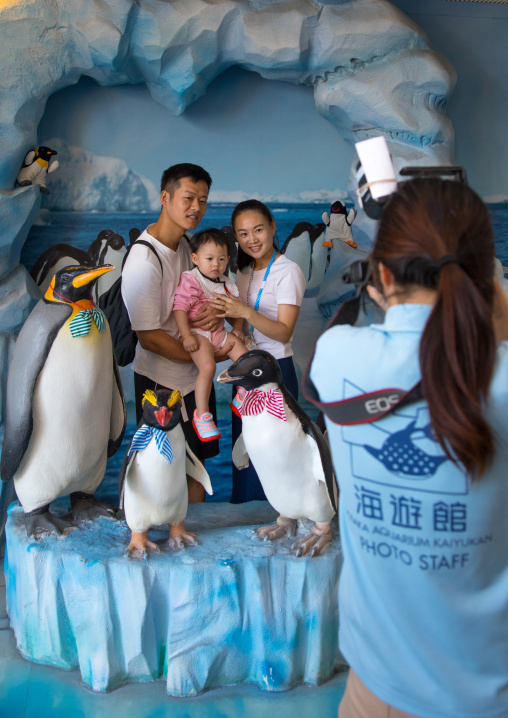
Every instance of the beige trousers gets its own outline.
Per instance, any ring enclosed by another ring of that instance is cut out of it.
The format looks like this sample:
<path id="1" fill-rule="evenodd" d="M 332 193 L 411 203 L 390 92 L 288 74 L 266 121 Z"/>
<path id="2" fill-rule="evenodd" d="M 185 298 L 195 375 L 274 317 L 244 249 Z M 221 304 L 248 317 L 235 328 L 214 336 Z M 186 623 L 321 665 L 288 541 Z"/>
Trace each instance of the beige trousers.
<path id="1" fill-rule="evenodd" d="M 342 700 L 339 706 L 338 714 L 339 718 L 416 718 L 418 717 L 393 707 L 376 697 L 365 685 L 354 672 L 350 669 L 345 692 Z"/>

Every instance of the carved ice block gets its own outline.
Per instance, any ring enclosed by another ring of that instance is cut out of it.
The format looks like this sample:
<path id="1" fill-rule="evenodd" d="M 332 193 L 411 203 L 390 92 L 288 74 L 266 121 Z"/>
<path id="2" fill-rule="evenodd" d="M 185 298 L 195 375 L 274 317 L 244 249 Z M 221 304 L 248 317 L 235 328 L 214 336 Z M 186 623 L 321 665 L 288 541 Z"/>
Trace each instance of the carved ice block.
<path id="1" fill-rule="evenodd" d="M 210 503 L 189 505 L 187 528 L 198 531 L 199 546 L 177 552 L 163 547 L 160 555 L 151 555 L 147 561 L 130 560 L 123 556 L 130 534 L 125 522 L 102 519 L 74 530 L 64 539 L 49 537 L 38 543 L 27 538 L 23 523 L 23 510 L 16 504 L 11 505 L 6 531 L 7 541 L 5 568 L 8 612 L 21 654 L 29 660 L 69 670 L 79 668 L 83 681 L 95 691 L 108 691 L 128 682 L 145 682 L 164 678 L 169 695 L 185 697 L 219 686 L 251 682 L 268 691 L 283 691 L 301 683 L 317 685 L 331 677 L 344 664 L 338 649 L 338 580 L 342 560 L 338 535 L 321 557 L 296 559 L 290 550 L 293 538 L 271 543 L 252 538 L 252 527 L 273 521 L 277 515 L 265 501 L 246 504 Z M 162 528 L 150 531 L 151 540 L 164 541 L 168 532 Z M 299 527 L 299 535 L 309 533 L 312 523 L 303 521 Z M 68 510 L 62 501 L 55 513 Z"/>

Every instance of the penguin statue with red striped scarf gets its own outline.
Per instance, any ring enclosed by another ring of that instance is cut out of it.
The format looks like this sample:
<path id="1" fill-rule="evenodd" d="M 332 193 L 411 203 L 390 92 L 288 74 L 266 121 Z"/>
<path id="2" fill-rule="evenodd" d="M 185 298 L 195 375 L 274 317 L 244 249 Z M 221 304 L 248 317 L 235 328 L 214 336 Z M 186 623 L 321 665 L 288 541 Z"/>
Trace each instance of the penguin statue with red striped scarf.
<path id="1" fill-rule="evenodd" d="M 337 489 L 329 447 L 319 428 L 307 415 L 283 385 L 279 364 L 270 353 L 252 349 L 219 375 L 218 382 L 234 383 L 247 391 L 240 412 L 242 416 L 242 432 L 233 449 L 233 460 L 238 469 L 247 466 L 250 457 L 269 502 L 280 514 L 275 525 L 261 527 L 255 532 L 260 539 L 271 540 L 296 533 L 298 519 L 307 518 L 315 522 L 312 533 L 293 544 L 296 555 L 318 555 L 332 539 L 331 522 L 337 510 Z"/>

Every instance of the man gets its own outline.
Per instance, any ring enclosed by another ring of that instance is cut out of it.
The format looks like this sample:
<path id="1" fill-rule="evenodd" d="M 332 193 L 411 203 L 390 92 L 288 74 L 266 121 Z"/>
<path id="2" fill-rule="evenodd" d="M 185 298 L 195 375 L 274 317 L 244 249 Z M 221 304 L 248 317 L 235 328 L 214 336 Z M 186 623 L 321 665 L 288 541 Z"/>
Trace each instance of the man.
<path id="1" fill-rule="evenodd" d="M 122 295 L 130 317 L 132 329 L 137 333 L 138 341 L 135 358 L 133 362 L 137 419 L 138 423 L 142 414 L 141 403 L 143 394 L 147 389 L 166 388 L 179 390 L 183 397 L 182 424 L 186 439 L 192 450 L 202 461 L 219 453 L 218 441 L 200 442 L 192 426 L 192 418 L 195 407 L 194 390 L 197 368 L 179 340 L 179 333 L 173 314 L 174 294 L 183 271 L 190 270 L 193 266 L 185 232 L 195 230 L 206 210 L 208 194 L 212 181 L 209 173 L 197 165 L 182 163 L 169 168 L 162 174 L 160 199 L 162 207 L 158 220 L 149 226 L 139 237 L 153 246 L 157 255 L 142 244 L 132 246 L 122 272 Z M 205 306 L 194 326 L 212 330 L 220 321 L 215 318 L 213 310 Z M 188 476 L 189 502 L 204 501 L 206 490 L 196 481 Z M 217 361 L 224 359 L 231 348 L 230 343 L 216 354 Z M 210 409 L 216 420 L 215 397 L 213 391 L 210 400 Z"/>

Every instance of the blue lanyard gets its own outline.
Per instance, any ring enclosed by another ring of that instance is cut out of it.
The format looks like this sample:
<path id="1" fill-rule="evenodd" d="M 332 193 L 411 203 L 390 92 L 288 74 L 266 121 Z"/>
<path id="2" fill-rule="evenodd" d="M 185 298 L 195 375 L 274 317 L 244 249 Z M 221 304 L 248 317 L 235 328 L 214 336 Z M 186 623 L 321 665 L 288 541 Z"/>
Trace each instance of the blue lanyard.
<path id="1" fill-rule="evenodd" d="M 278 251 L 274 248 L 273 253 L 271 257 L 264 276 L 262 282 L 261 286 L 258 292 L 255 303 L 254 310 L 257 312 L 259 309 L 260 301 L 263 290 L 265 288 L 267 279 L 271 268 L 275 259 Z M 249 307 L 249 299 L 251 287 L 252 282 L 254 273 L 254 266 L 251 271 L 247 292 L 246 303 Z M 252 337 L 253 333 L 254 327 L 250 325 L 249 333 Z"/>

